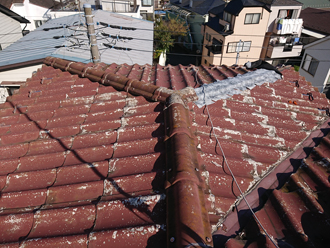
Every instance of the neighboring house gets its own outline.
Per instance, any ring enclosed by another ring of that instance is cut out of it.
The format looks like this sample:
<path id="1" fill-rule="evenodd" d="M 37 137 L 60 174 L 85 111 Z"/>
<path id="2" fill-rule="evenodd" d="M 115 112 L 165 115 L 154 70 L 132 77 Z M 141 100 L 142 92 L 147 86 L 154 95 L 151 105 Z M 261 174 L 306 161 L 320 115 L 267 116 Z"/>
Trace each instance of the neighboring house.
<path id="1" fill-rule="evenodd" d="M 27 25 L 26 29 L 30 31 L 31 31 L 37 28 L 47 21 L 50 17 L 47 15 L 48 11 L 52 8 L 54 8 L 59 5 L 59 1 L 49 0 L 12 0 L 11 3 L 10 9 L 15 12 L 24 17 L 30 21 L 30 24 Z"/>
<path id="2" fill-rule="evenodd" d="M 300 37 L 303 20 L 298 18 L 301 9 L 301 5 L 298 1 L 292 0 L 288 1 L 278 0 L 273 1 L 268 4 L 264 1 L 252 0 L 233 0 L 229 3 L 210 10 L 210 21 L 206 23 L 203 31 L 204 35 L 204 43 L 202 64 L 210 64 L 219 65 L 223 63 L 228 64 L 232 64 L 237 63 L 241 64 L 261 58 L 275 65 L 285 62 L 289 58 L 299 56 L 303 46 L 300 41 Z"/>
<path id="3" fill-rule="evenodd" d="M 22 24 L 26 25 L 31 22 L 14 12 L 10 10 L 4 6 L 0 4 L 0 24 L 1 22 L 0 31 L 0 51 L 4 49 L 11 44 L 16 41 L 23 37 L 23 33 L 21 28 L 21 24 Z"/>
<path id="4" fill-rule="evenodd" d="M 154 1 L 152 0 L 120 0 L 122 1 L 114 0 L 109 0 L 105 1 L 101 1 L 103 11 L 104 10 L 121 13 L 134 12 L 138 11 L 141 16 L 146 20 L 153 20 L 154 18 Z"/>
<path id="5" fill-rule="evenodd" d="M 318 88 L 320 92 L 327 93 L 330 83 L 330 36 L 318 40 L 303 47 L 305 50 L 303 59 L 300 66 L 299 73 L 312 83 L 312 85 Z"/>
<path id="6" fill-rule="evenodd" d="M 263 50 L 260 57 L 265 60 L 269 62 L 273 63 L 273 65 L 284 64 L 287 60 L 291 58 L 300 56 L 303 46 L 300 39 L 302 30 L 303 20 L 302 18 L 299 18 L 302 6 L 301 2 L 294 0 L 274 0 L 271 5 L 271 13 L 269 17 L 268 27 L 266 32 L 263 46 Z"/>
<path id="7" fill-rule="evenodd" d="M 2 51 L 0 65 L 0 81 L 12 81 L 12 77 L 13 73 L 18 76 L 16 80 L 24 80 L 41 65 L 44 58 L 50 55 L 75 61 L 87 62 L 91 61 L 90 47 L 87 35 L 86 27 L 80 23 L 86 23 L 83 14 L 78 14 L 73 15 L 50 20 L 42 26 L 33 31 Z M 141 19 L 137 19 L 101 10 L 93 11 L 95 28 L 97 31 L 97 39 L 101 60 L 104 63 L 138 64 L 142 65 L 147 64 L 152 64 L 153 52 L 153 22 L 148 21 Z M 103 26 L 108 24 L 112 26 Z M 44 29 L 50 29 L 45 32 Z"/>
<path id="8" fill-rule="evenodd" d="M 204 35 L 202 63 L 203 65 L 242 64 L 247 62 L 256 60 L 260 57 L 261 49 L 264 43 L 265 31 L 268 27 L 270 12 L 269 6 L 264 3 L 254 0 L 233 0 L 226 5 L 222 4 L 222 5 L 210 11 L 210 20 L 204 25 L 204 29 L 202 31 Z"/>
<path id="9" fill-rule="evenodd" d="M 221 241 L 237 234 L 251 213 L 244 204 L 241 194 L 233 180 L 233 176 L 253 209 L 259 209 L 269 193 L 292 173 L 329 129 L 329 118 L 326 111 L 320 109 L 329 107 L 329 101 L 293 70 L 282 69 L 283 78 L 272 83 L 265 78 L 265 83 L 249 89 L 240 87 L 244 77 L 267 73 L 258 69 L 252 73 L 241 67 L 171 66 L 131 65 L 78 63 L 57 58 L 45 58 L 45 65 L 40 69 L 0 107 L 0 210 L 0 243 L 12 247 L 144 247 L 152 248 L 175 247 L 223 247 Z M 328 215 L 315 207 L 317 200 L 290 211 L 300 201 L 288 204 L 278 201 L 278 208 L 284 210 L 275 221 L 274 225 L 287 218 L 294 225 L 278 231 L 288 235 L 289 245 L 294 238 L 289 235 L 294 231 L 299 239 L 293 247 L 306 247 L 314 240 L 325 243 L 329 233 Z M 223 99 L 200 108 L 195 104 L 197 88 L 202 84 L 214 86 L 215 80 L 233 79 L 237 82 L 230 87 L 235 94 L 231 96 L 222 95 Z M 321 164 L 324 170 L 307 172 L 313 179 L 324 183 L 307 192 L 305 200 L 322 193 L 327 200 L 329 186 L 327 164 L 325 159 Z M 323 231 L 312 236 L 307 230 L 309 221 L 319 221 Z M 286 240 L 274 235 L 275 242 L 281 247 L 288 247 Z M 302 188 L 297 182 L 298 189 L 286 198 L 295 201 Z M 330 153 L 328 145 L 314 151 L 324 156 Z M 257 226 L 252 226 L 241 239 L 257 230 Z M 261 220 L 265 228 L 270 232 L 273 226 Z M 306 93 L 312 93 L 314 100 L 310 100 Z M 256 236 L 264 240 L 264 232 Z M 308 218 L 299 218 L 303 212 Z M 303 229 L 297 224 L 304 221 Z"/>
<path id="10" fill-rule="evenodd" d="M 203 36 L 200 32 L 202 25 L 209 20 L 209 11 L 216 7 L 224 4 L 224 1 L 220 0 L 204 0 L 200 1 L 194 0 L 171 0 L 169 4 L 165 6 L 171 10 L 171 11 L 175 16 L 179 17 L 185 21 L 189 27 L 189 33 L 186 40 L 184 45 L 188 48 L 198 53 L 202 53 L 203 40 Z"/>
<path id="11" fill-rule="evenodd" d="M 130 16 L 137 18 L 141 18 L 141 17 L 146 20 L 153 20 L 154 18 L 154 1 L 152 0 L 81 0 L 80 3 L 80 7 L 82 10 L 84 4 L 86 3 L 91 4 L 93 9 L 100 9 L 108 11 L 122 14 Z"/>
<path id="12" fill-rule="evenodd" d="M 304 19 L 304 23 L 302 33 L 303 38 L 301 39 L 303 44 L 306 45 L 324 37 L 330 35 L 330 27 L 329 23 L 330 19 L 330 11 L 323 10 L 321 9 L 307 8 L 303 10 L 302 10 L 300 14 L 300 18 Z"/>

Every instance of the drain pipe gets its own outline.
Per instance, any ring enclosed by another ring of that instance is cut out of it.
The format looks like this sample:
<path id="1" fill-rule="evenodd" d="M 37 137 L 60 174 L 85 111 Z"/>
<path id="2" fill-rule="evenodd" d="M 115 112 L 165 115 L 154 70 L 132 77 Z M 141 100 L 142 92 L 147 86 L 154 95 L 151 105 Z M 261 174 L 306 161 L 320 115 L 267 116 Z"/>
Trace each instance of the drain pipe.
<path id="1" fill-rule="evenodd" d="M 83 4 L 84 10 L 86 22 L 88 34 L 90 45 L 91 52 L 93 63 L 101 62 L 100 61 L 100 57 L 98 48 L 97 44 L 96 35 L 94 27 L 93 17 L 92 13 L 91 6 L 90 4 Z"/>

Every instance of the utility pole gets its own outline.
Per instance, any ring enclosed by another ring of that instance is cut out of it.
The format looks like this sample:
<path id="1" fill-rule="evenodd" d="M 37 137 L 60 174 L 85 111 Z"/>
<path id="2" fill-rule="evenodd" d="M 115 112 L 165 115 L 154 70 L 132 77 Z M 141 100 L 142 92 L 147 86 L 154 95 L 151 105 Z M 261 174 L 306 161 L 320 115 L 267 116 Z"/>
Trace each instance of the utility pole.
<path id="1" fill-rule="evenodd" d="M 100 57 L 98 48 L 97 44 L 96 35 L 94 27 L 93 17 L 92 13 L 91 6 L 90 4 L 83 4 L 85 16 L 87 28 L 89 40 L 91 52 L 93 63 L 101 62 L 100 61 Z"/>

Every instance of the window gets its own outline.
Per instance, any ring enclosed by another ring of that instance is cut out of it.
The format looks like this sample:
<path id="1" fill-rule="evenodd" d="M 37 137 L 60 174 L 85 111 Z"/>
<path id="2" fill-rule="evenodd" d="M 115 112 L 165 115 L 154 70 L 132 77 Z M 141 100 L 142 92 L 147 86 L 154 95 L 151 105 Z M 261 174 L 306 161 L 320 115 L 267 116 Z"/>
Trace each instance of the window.
<path id="1" fill-rule="evenodd" d="M 233 15 L 229 13 L 224 11 L 223 14 L 223 20 L 228 21 L 226 22 L 231 22 L 232 16 Z"/>
<path id="2" fill-rule="evenodd" d="M 142 0 L 142 5 L 145 6 L 152 6 L 152 0 Z"/>
<path id="3" fill-rule="evenodd" d="M 258 24 L 260 19 L 260 13 L 256 13 L 258 14 L 246 14 L 244 24 Z"/>
<path id="4" fill-rule="evenodd" d="M 206 41 L 209 41 L 209 35 L 210 34 L 206 33 Z"/>
<path id="5" fill-rule="evenodd" d="M 278 16 L 278 18 L 289 19 L 296 19 L 298 15 L 298 11 L 297 9 L 293 10 L 292 9 L 290 10 L 279 10 L 277 18 Z"/>
<path id="6" fill-rule="evenodd" d="M 223 42 L 221 39 L 220 41 L 214 38 L 213 37 L 212 44 L 212 52 L 215 54 L 221 54 L 222 52 L 222 46 Z"/>
<path id="7" fill-rule="evenodd" d="M 227 53 L 231 53 L 244 52 L 249 52 L 250 50 L 251 45 L 251 41 L 242 41 L 240 42 L 232 42 L 228 43 L 227 48 Z"/>
<path id="8" fill-rule="evenodd" d="M 35 20 L 34 22 L 35 24 L 36 29 L 37 28 L 41 26 L 45 21 L 41 20 Z"/>
<path id="9" fill-rule="evenodd" d="M 314 76 L 316 72 L 319 62 L 319 61 L 310 56 L 311 55 L 306 54 L 303 65 L 303 69 L 309 73 Z"/>

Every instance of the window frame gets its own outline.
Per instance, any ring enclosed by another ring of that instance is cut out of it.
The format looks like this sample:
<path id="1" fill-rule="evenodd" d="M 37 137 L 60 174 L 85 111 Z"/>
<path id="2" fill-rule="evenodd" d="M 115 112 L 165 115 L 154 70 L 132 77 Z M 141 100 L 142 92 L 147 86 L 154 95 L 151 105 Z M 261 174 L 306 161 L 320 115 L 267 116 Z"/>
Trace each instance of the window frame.
<path id="1" fill-rule="evenodd" d="M 226 53 L 237 53 L 237 49 L 239 42 L 230 42 L 228 43 L 227 44 L 227 48 Z M 242 41 L 243 43 L 239 52 L 249 52 L 251 48 L 252 42 L 253 41 Z M 230 48 L 234 50 L 235 51 L 231 51 L 229 52 L 230 44 L 232 47 Z M 249 48 L 247 49 L 249 50 L 245 50 L 242 48 L 247 47 Z M 245 43 L 249 43 L 249 45 L 247 46 L 245 44 Z M 233 45 L 233 44 L 236 44 L 234 48 Z"/>
<path id="2" fill-rule="evenodd" d="M 314 77 L 316 73 L 319 64 L 319 60 L 315 59 L 315 58 L 308 54 L 306 54 L 303 61 L 302 68 L 305 71 Z M 315 66 L 316 63 L 316 68 Z"/>
<path id="3" fill-rule="evenodd" d="M 260 13 L 247 13 L 245 16 L 244 23 L 245 25 L 258 24 L 260 23 L 260 19 L 261 15 Z M 253 20 L 255 15 L 256 15 L 260 16 L 258 17 L 258 21 L 257 22 L 253 22 Z M 247 20 L 246 22 L 247 16 L 251 16 L 252 14 L 251 22 L 247 22 Z"/>
<path id="4" fill-rule="evenodd" d="M 231 23 L 232 18 L 232 14 L 228 12 L 224 11 L 223 14 L 223 20 L 229 23 Z"/>
<path id="5" fill-rule="evenodd" d="M 153 6 L 153 0 L 145 0 L 141 0 L 141 4 L 142 6 Z M 145 1 L 149 2 L 150 1 L 150 4 L 150 5 L 149 4 L 145 4 L 144 1 Z"/>

